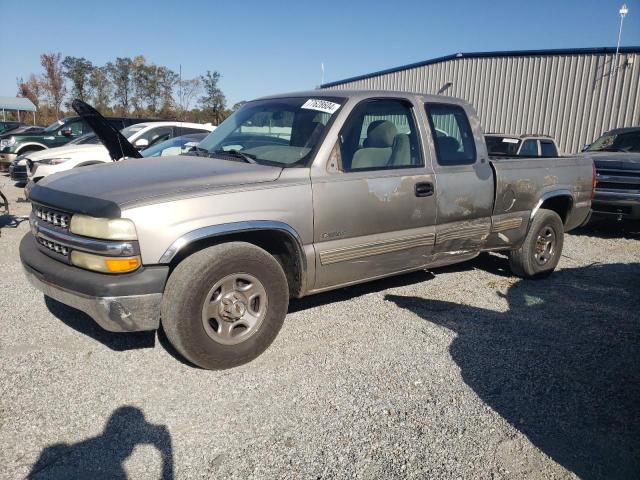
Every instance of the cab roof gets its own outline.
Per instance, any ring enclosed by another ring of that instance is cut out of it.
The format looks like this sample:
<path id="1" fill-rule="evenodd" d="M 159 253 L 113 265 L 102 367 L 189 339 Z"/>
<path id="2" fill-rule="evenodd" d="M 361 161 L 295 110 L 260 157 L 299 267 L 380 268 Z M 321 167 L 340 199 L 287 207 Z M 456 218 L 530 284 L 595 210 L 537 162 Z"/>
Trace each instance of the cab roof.
<path id="1" fill-rule="evenodd" d="M 294 92 L 280 94 L 267 96 L 256 99 L 259 100 L 296 97 L 317 98 L 336 98 L 353 99 L 357 101 L 364 100 L 371 98 L 411 98 L 420 97 L 429 102 L 436 102 L 451 103 L 461 105 L 469 105 L 469 102 L 459 98 L 450 96 L 429 94 L 417 92 L 413 92 L 389 90 L 365 90 L 343 89 L 314 90 Z"/>

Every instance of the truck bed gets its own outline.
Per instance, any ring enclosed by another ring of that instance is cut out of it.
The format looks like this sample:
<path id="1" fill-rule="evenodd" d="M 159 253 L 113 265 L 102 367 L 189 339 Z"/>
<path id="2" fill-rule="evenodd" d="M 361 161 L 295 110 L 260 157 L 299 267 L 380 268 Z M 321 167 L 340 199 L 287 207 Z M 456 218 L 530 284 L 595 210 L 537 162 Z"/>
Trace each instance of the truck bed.
<path id="1" fill-rule="evenodd" d="M 490 162 L 495 174 L 495 198 L 493 216 L 501 215 L 511 212 L 533 212 L 547 198 L 552 190 L 555 195 L 559 192 L 565 193 L 572 199 L 573 207 L 571 215 L 564 219 L 565 232 L 580 225 L 588 214 L 592 192 L 593 172 L 593 162 L 587 158 L 575 156 L 565 156 L 563 157 L 528 158 L 518 157 L 490 157 Z"/>

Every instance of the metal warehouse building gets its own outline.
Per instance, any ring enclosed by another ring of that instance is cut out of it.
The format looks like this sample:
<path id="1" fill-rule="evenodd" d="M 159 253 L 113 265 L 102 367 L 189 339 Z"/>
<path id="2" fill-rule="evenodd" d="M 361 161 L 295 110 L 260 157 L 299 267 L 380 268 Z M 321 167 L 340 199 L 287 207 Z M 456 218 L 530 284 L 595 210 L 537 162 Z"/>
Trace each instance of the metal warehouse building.
<path id="1" fill-rule="evenodd" d="M 320 88 L 377 89 L 410 91 L 433 94 L 438 93 L 462 98 L 472 103 L 478 112 L 486 132 L 498 132 L 514 134 L 532 133 L 552 135 L 557 140 L 560 150 L 566 153 L 576 152 L 607 130 L 617 127 L 640 125 L 640 47 L 621 47 L 616 60 L 615 48 L 601 48 L 469 53 L 460 53 L 325 84 Z"/>

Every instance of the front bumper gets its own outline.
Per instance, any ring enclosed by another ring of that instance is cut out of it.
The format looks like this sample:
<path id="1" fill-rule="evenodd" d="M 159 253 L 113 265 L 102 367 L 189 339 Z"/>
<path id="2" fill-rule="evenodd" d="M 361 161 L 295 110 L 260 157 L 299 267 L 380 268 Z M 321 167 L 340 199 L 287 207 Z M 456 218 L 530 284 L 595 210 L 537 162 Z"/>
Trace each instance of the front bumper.
<path id="1" fill-rule="evenodd" d="M 129 274 L 111 275 L 87 271 L 58 261 L 41 252 L 33 235 L 28 233 L 20 243 L 20 256 L 27 278 L 32 285 L 47 296 L 84 312 L 93 318 L 103 329 L 114 332 L 127 332 L 153 330 L 159 328 L 162 294 L 169 270 L 166 266 L 145 267 L 138 271 Z"/>
<path id="2" fill-rule="evenodd" d="M 596 194 L 592 203 L 592 210 L 599 215 L 608 215 L 620 218 L 633 219 L 640 219 L 640 192 L 636 191 L 629 191 L 596 189 Z"/>

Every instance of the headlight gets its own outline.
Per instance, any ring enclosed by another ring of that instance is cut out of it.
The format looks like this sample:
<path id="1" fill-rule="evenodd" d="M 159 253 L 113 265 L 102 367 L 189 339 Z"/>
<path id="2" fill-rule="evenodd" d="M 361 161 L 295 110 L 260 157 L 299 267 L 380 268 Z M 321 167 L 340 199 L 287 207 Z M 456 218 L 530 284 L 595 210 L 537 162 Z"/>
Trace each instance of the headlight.
<path id="1" fill-rule="evenodd" d="M 63 163 L 69 160 L 71 158 L 48 158 L 50 159 L 46 159 L 38 160 L 38 163 L 49 165 L 55 165 Z"/>
<path id="2" fill-rule="evenodd" d="M 4 147 L 8 147 L 13 146 L 16 142 L 16 141 L 15 137 L 12 136 L 7 139 L 0 140 L 0 146 Z"/>
<path id="3" fill-rule="evenodd" d="M 70 226 L 70 231 L 75 234 L 95 238 L 110 240 L 136 240 L 137 236 L 134 223 L 130 220 L 126 219 L 115 219 L 97 218 L 78 214 L 74 214 L 71 219 Z"/>
<path id="4" fill-rule="evenodd" d="M 141 265 L 140 256 L 128 257 L 110 257 L 100 256 L 79 251 L 71 251 L 71 263 L 76 266 L 89 270 L 105 273 L 124 273 L 134 271 Z"/>

